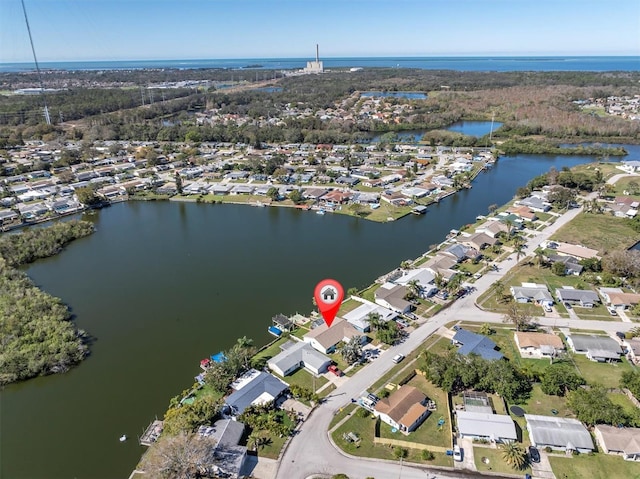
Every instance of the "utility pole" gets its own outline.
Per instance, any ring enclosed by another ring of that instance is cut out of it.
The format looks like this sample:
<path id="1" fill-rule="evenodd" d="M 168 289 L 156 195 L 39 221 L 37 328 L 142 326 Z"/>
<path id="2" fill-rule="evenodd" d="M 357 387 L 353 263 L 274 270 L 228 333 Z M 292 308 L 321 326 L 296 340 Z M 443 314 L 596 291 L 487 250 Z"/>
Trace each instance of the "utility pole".
<path id="1" fill-rule="evenodd" d="M 24 0 L 21 0 L 22 7 L 24 15 L 29 37 L 31 47 L 33 55 L 41 91 L 41 93 L 44 105 L 44 109 L 43 114 L 47 125 L 51 125 L 51 121 L 47 104 L 44 85 L 36 54 L 31 31 Z"/>

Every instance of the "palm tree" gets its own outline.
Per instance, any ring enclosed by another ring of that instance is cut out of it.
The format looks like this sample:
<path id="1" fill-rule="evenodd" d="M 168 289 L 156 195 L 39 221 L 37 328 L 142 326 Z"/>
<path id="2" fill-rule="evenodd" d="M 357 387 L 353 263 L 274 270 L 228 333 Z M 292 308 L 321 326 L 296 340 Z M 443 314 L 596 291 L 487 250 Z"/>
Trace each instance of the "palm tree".
<path id="1" fill-rule="evenodd" d="M 462 282 L 462 277 L 459 273 L 455 273 L 449 280 L 445 286 L 445 288 L 449 293 L 453 294 L 458 291 Z"/>
<path id="2" fill-rule="evenodd" d="M 506 286 L 501 280 L 497 280 L 492 284 L 491 289 L 493 293 L 497 298 L 497 302 L 501 303 L 502 301 L 503 303 L 505 296 L 506 298 L 505 290 Z"/>
<path id="3" fill-rule="evenodd" d="M 537 248 L 534 252 L 536 263 L 539 268 L 546 264 L 546 261 L 543 249 Z"/>
<path id="4" fill-rule="evenodd" d="M 440 289 L 444 286 L 445 282 L 443 275 L 439 272 L 437 272 L 434 277 L 434 283 L 438 289 Z"/>
<path id="5" fill-rule="evenodd" d="M 514 251 L 516 254 L 516 259 L 518 263 L 520 258 L 520 257 L 524 255 L 524 248 L 525 244 L 523 239 L 521 236 L 517 235 L 513 237 L 513 247 Z"/>
<path id="6" fill-rule="evenodd" d="M 248 442 L 247 446 L 251 449 L 255 451 L 266 446 L 270 444 L 272 440 L 265 432 L 261 431 L 253 431 L 248 438 Z"/>
<path id="7" fill-rule="evenodd" d="M 507 227 L 507 239 L 510 239 L 512 234 L 514 224 L 513 220 L 509 219 L 506 219 L 504 222 Z"/>
<path id="8" fill-rule="evenodd" d="M 378 330 L 383 323 L 382 319 L 379 313 L 378 313 L 372 312 L 374 313 L 369 313 L 367 318 L 371 329 L 374 330 Z"/>
<path id="9" fill-rule="evenodd" d="M 422 290 L 419 281 L 414 279 L 408 282 L 407 285 L 409 289 L 414 295 L 416 297 L 420 297 L 420 294 Z"/>
<path id="10" fill-rule="evenodd" d="M 349 341 L 340 343 L 339 350 L 344 360 L 349 364 L 354 364 L 358 362 L 362 357 L 362 336 L 353 336 Z"/>
<path id="11" fill-rule="evenodd" d="M 501 445 L 502 452 L 502 456 L 506 463 L 516 470 L 519 470 L 523 469 L 527 461 L 525 451 L 521 445 L 513 441 L 509 441 Z"/>

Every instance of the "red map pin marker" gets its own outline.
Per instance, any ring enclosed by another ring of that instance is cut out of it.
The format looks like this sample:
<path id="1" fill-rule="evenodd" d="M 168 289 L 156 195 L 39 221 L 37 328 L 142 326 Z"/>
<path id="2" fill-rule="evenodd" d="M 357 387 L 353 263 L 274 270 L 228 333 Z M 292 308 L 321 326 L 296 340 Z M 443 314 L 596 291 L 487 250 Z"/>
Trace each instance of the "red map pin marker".
<path id="1" fill-rule="evenodd" d="M 340 283 L 332 279 L 325 279 L 317 284 L 314 293 L 315 300 L 319 310 L 323 317 L 328 327 L 330 327 L 338 312 L 344 297 L 344 290 Z"/>

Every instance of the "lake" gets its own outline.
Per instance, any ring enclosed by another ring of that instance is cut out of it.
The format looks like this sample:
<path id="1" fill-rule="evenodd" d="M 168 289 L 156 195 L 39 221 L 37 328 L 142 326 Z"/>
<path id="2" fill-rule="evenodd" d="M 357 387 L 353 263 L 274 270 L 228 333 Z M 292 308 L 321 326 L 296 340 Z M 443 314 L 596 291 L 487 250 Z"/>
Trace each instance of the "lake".
<path id="1" fill-rule="evenodd" d="M 97 233 L 73 243 L 59 255 L 30 265 L 26 271 L 40 287 L 70 304 L 78 325 L 95 337 L 89 358 L 67 374 L 45 377 L 6 387 L 0 393 L 2 432 L 0 439 L 0 476 L 10 478 L 125 478 L 134 467 L 144 449 L 137 444 L 137 437 L 154 417 L 161 418 L 171 397 L 190 387 L 199 371 L 199 360 L 231 346 L 237 337 L 247 335 L 259 345 L 271 340 L 266 330 L 274 314 L 310 313 L 315 283 L 328 276 L 339 280 L 345 288 L 365 286 L 406 259 L 413 258 L 444 239 L 449 230 L 474 221 L 477 215 L 487 214 L 489 204 L 508 202 L 518 187 L 552 167 L 559 169 L 593 160 L 589 157 L 520 155 L 501 158 L 493 168 L 481 174 L 471 188 L 433 205 L 425 216 L 412 215 L 395 222 L 381 224 L 339 215 L 321 215 L 291 209 L 167 202 L 135 202 L 118 204 L 87 217 L 97 226 Z M 130 437 L 124 444 L 117 440 L 123 433 Z M 640 148 L 629 145 L 637 159 Z"/>
<path id="2" fill-rule="evenodd" d="M 480 137 L 489 134 L 492 128 L 492 121 L 469 121 L 462 121 L 456 122 L 443 129 L 465 135 Z M 408 130 L 393 132 L 374 134 L 369 141 L 373 143 L 379 142 L 388 139 L 392 142 L 413 143 L 418 143 L 429 130 L 422 129 L 420 130 Z M 493 131 L 495 131 L 503 124 L 499 122 L 493 122 Z"/>

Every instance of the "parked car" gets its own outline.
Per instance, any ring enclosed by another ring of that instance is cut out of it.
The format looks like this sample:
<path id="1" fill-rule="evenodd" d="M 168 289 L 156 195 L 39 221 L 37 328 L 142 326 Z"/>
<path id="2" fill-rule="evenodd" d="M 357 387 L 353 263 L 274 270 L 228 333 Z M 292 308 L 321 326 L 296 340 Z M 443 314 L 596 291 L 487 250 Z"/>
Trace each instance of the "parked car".
<path id="1" fill-rule="evenodd" d="M 618 314 L 615 308 L 610 306 L 607 308 L 610 315 L 613 316 L 617 316 Z"/>
<path id="2" fill-rule="evenodd" d="M 453 451 L 453 456 L 454 460 L 459 462 L 462 461 L 462 449 L 457 445 L 455 445 Z"/>
<path id="3" fill-rule="evenodd" d="M 404 328 L 409 327 L 409 323 L 399 318 L 397 320 L 396 318 L 396 322 L 400 327 Z"/>
<path id="4" fill-rule="evenodd" d="M 392 359 L 393 362 L 397 364 L 401 362 L 405 357 L 405 356 L 401 354 L 396 354 Z"/>
<path id="5" fill-rule="evenodd" d="M 343 372 L 335 365 L 331 365 L 328 367 L 328 371 L 339 377 L 343 375 Z"/>
<path id="6" fill-rule="evenodd" d="M 540 456 L 539 452 L 535 447 L 531 446 L 529 448 L 529 454 L 530 458 L 533 463 L 539 463 L 540 461 Z"/>
<path id="7" fill-rule="evenodd" d="M 626 339 L 626 336 L 624 332 L 621 332 L 619 331 L 615 333 L 618 338 L 622 340 Z"/>
<path id="8" fill-rule="evenodd" d="M 544 304 L 543 307 L 544 312 L 549 313 L 551 313 L 553 311 L 552 307 L 548 304 Z"/>

